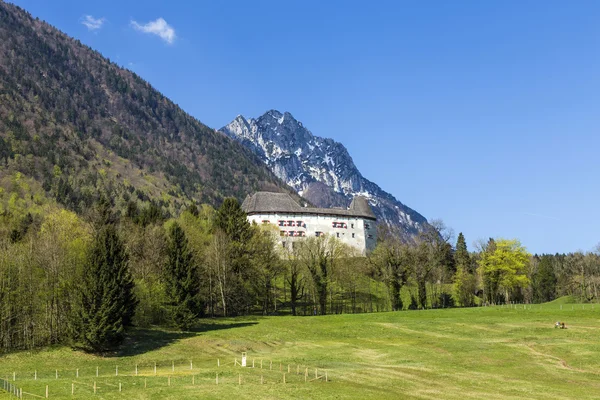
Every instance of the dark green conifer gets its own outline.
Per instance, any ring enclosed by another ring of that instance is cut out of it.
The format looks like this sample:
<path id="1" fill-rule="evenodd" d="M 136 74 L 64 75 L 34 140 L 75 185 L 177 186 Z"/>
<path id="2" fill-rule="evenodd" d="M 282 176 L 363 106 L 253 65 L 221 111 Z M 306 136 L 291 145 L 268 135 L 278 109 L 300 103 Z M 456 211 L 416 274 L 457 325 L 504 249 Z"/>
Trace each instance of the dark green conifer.
<path id="1" fill-rule="evenodd" d="M 202 314 L 203 306 L 200 296 L 200 283 L 198 271 L 188 246 L 188 240 L 183 230 L 176 221 L 169 229 L 168 260 L 165 270 L 165 276 L 166 292 L 168 300 L 167 306 L 174 325 L 178 328 L 183 330 L 187 330 L 192 327 L 197 318 Z"/>
<path id="2" fill-rule="evenodd" d="M 109 224 L 100 228 L 84 266 L 78 304 L 74 308 L 72 330 L 75 345 L 89 351 L 96 352 L 105 351 L 115 347 L 123 341 L 126 326 L 130 326 L 134 314 L 137 301 L 133 292 L 134 282 L 128 267 L 128 256 L 123 243 L 116 230 L 115 225 Z"/>

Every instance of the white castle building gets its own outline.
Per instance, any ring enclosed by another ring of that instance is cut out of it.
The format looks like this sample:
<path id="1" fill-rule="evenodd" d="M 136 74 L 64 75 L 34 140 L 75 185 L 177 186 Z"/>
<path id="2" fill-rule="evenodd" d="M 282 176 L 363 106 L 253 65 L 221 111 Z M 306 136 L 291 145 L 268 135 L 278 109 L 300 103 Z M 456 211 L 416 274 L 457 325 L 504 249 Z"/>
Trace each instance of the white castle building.
<path id="1" fill-rule="evenodd" d="M 322 208 L 302 207 L 286 193 L 258 192 L 246 198 L 242 205 L 242 209 L 246 212 L 249 222 L 255 222 L 259 224 L 271 224 L 279 229 L 281 241 L 284 246 L 291 242 L 306 237 L 328 235 L 338 238 L 342 242 L 355 248 L 363 255 L 374 248 L 376 244 L 376 218 L 365 197 L 355 197 L 348 209 L 336 208 Z"/>

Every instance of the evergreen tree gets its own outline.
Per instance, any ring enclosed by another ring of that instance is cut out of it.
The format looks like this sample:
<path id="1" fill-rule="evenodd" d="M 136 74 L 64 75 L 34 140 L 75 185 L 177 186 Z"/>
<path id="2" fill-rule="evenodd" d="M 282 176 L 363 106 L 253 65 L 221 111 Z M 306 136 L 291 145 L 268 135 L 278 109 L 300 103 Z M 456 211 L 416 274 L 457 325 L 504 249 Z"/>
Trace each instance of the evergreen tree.
<path id="1" fill-rule="evenodd" d="M 453 281 L 453 295 L 455 302 L 462 306 L 468 307 L 474 305 L 474 294 L 476 286 L 476 280 L 472 270 L 472 262 L 466 243 L 464 236 L 461 231 L 458 236 L 455 253 L 454 254 L 456 265 L 456 272 Z"/>
<path id="2" fill-rule="evenodd" d="M 192 327 L 197 318 L 201 315 L 203 306 L 200 296 L 200 281 L 197 267 L 194 262 L 192 255 L 188 247 L 188 240 L 183 230 L 176 221 L 169 229 L 168 260 L 165 270 L 165 280 L 167 296 L 169 300 L 168 306 L 171 316 L 173 324 L 179 329 L 186 330 Z"/>
<path id="3" fill-rule="evenodd" d="M 227 307 L 231 314 L 236 314 L 248 309 L 253 302 L 252 289 L 250 282 L 253 276 L 251 255 L 250 242 L 254 233 L 248 220 L 246 214 L 242 209 L 238 201 L 234 198 L 226 198 L 221 206 L 217 211 L 215 216 L 214 225 L 215 229 L 224 233 L 229 244 L 228 249 L 232 275 L 228 280 L 231 294 Z"/>
<path id="4" fill-rule="evenodd" d="M 137 301 L 133 292 L 134 282 L 128 267 L 128 256 L 124 245 L 116 230 L 115 225 L 109 224 L 100 229 L 90 251 L 84 267 L 78 303 L 74 309 L 72 328 L 75 345 L 89 351 L 96 352 L 108 350 L 121 343 L 124 337 L 125 328 L 131 325 Z"/>
<path id="5" fill-rule="evenodd" d="M 556 296 L 556 289 L 557 279 L 553 269 L 552 260 L 552 256 L 544 255 L 540 258 L 537 268 L 537 271 L 533 274 L 531 283 L 533 291 L 533 296 L 534 302 L 544 302 L 553 300 Z"/>
<path id="6" fill-rule="evenodd" d="M 456 246 L 456 250 L 454 255 L 457 268 L 461 266 L 467 268 L 470 273 L 472 273 L 471 266 L 471 258 L 469 253 L 467 249 L 465 238 L 461 231 L 458 236 Z"/>
<path id="7" fill-rule="evenodd" d="M 246 214 L 242 209 L 238 201 L 234 198 L 226 198 L 221 206 L 217 211 L 215 218 L 215 227 L 223 231 L 228 236 L 231 241 L 245 243 L 251 238 L 252 232 Z"/>

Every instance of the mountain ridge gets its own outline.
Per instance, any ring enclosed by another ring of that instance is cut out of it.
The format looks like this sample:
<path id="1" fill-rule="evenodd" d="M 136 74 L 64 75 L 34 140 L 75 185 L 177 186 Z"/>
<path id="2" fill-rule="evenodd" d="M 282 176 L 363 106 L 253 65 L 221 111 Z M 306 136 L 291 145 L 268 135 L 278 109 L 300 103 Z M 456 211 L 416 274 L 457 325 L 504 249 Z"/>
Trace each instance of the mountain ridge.
<path id="1" fill-rule="evenodd" d="M 366 197 L 373 208 L 378 218 L 406 240 L 412 241 L 427 227 L 427 220 L 422 215 L 400 202 L 396 198 L 362 175 L 354 163 L 350 154 L 343 144 L 332 139 L 316 136 L 290 113 L 272 109 L 257 118 L 249 118 L 239 115 L 231 122 L 219 130 L 237 140 L 256 154 L 269 168 L 277 176 L 309 201 L 319 207 L 347 207 L 353 197 L 358 195 Z"/>
<path id="2" fill-rule="evenodd" d="M 84 213 L 103 192 L 112 198 L 116 207 L 126 211 L 128 202 L 146 203 L 153 200 L 170 213 L 177 212 L 186 202 L 203 202 L 217 207 L 224 197 L 234 196 L 240 201 L 250 192 L 264 189 L 295 193 L 266 168 L 257 157 L 243 146 L 194 118 L 136 74 L 119 66 L 92 49 L 15 5 L 0 1 L 0 178 L 20 173 L 39 182 L 45 193 L 69 209 Z"/>

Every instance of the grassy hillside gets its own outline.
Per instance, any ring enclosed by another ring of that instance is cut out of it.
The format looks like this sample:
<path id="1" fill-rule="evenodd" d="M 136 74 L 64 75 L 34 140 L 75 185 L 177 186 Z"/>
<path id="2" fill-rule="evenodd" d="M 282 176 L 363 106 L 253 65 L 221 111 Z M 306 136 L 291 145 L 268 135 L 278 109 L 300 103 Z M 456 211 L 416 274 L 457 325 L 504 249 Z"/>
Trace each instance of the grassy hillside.
<path id="1" fill-rule="evenodd" d="M 284 190 L 285 185 L 278 179 L 253 155 L 241 145 L 199 122 L 135 74 L 120 67 L 93 50 L 13 5 L 0 1 L 0 178 L 14 175 L 17 171 L 37 181 L 44 192 L 69 209 L 83 213 L 103 193 L 125 204 L 130 200 L 142 203 L 152 199 L 171 212 L 179 210 L 183 202 L 193 200 L 216 205 L 223 197 L 232 196 L 242 199 L 250 192 L 266 188 Z"/>
<path id="2" fill-rule="evenodd" d="M 0 358 L 0 377 L 10 376 L 15 370 L 18 384 L 27 392 L 42 394 L 48 383 L 52 398 L 71 398 L 71 383 L 76 382 L 76 398 L 87 398 L 93 395 L 93 380 L 97 381 L 99 398 L 171 399 L 214 398 L 369 398 L 544 399 L 550 397 L 566 399 L 597 398 L 600 391 L 600 345 L 597 340 L 600 327 L 600 309 L 598 305 L 570 305 L 561 310 L 559 305 L 528 306 L 455 309 L 318 317 L 281 317 L 243 318 L 208 321 L 194 333 L 181 334 L 158 331 L 139 331 L 121 354 L 105 358 L 87 355 L 64 348 L 55 348 L 33 353 L 16 353 Z M 248 364 L 255 362 L 255 369 L 235 367 L 231 364 L 244 351 L 248 352 Z M 552 327 L 556 320 L 566 321 L 568 329 L 562 330 Z M 279 363 L 284 372 L 291 366 L 284 386 Z M 309 381 L 304 383 L 304 371 L 309 367 Z M 315 366 L 321 379 L 312 381 Z M 215 384 L 216 373 L 220 373 L 220 385 Z M 34 369 L 38 371 L 38 381 L 33 380 Z M 118 392 L 119 381 L 123 384 L 123 393 Z M 158 363 L 156 377 L 153 370 L 154 362 Z M 326 369 L 329 382 L 323 382 Z M 115 366 L 119 367 L 119 376 L 115 376 Z M 100 377 L 94 378 L 97 365 Z M 241 373 L 242 385 L 237 384 Z M 138 377 L 134 372 L 138 363 Z M 78 367 L 80 378 L 75 377 Z M 265 383 L 260 385 L 261 374 Z M 60 379 L 55 378 L 57 368 Z M 190 358 L 194 369 L 190 370 Z"/>

